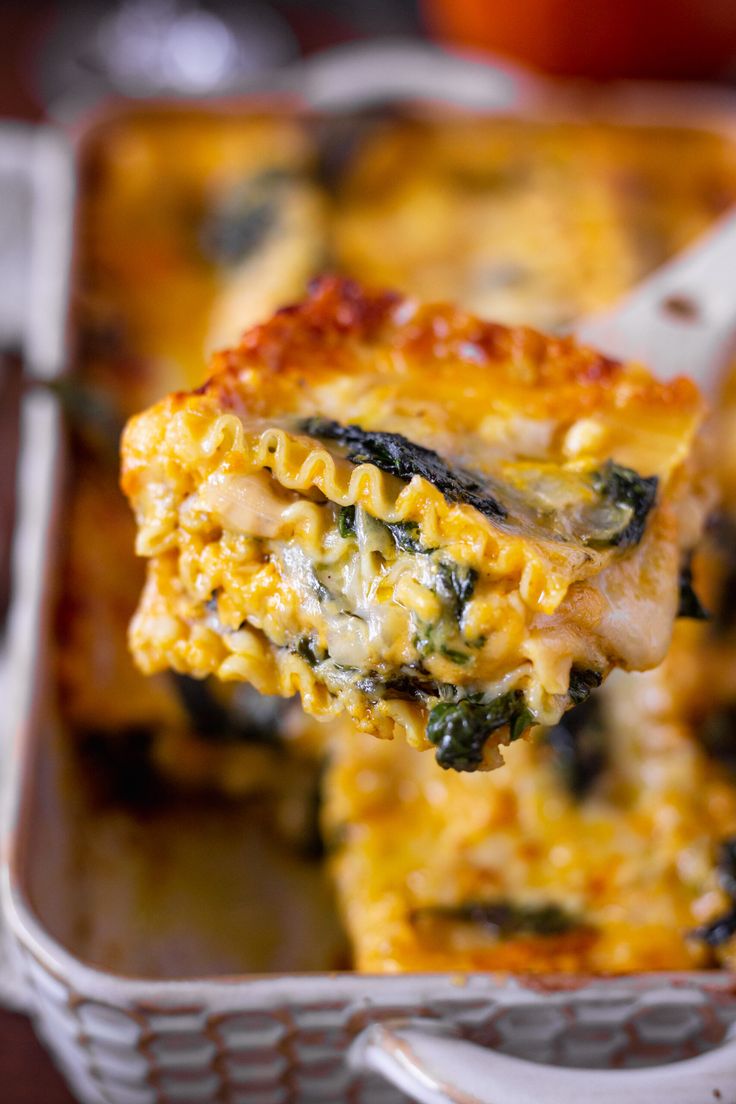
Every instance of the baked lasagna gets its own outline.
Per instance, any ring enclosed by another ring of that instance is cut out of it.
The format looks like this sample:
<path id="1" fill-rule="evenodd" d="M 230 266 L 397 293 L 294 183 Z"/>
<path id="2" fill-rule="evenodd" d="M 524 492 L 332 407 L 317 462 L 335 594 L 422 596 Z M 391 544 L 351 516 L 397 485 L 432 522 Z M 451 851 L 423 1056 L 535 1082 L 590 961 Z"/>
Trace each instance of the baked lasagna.
<path id="1" fill-rule="evenodd" d="M 334 743 L 325 789 L 324 832 L 331 845 L 331 868 L 357 968 L 369 972 L 504 970 L 556 974 L 689 969 L 733 964 L 734 890 L 736 883 L 736 791 L 729 771 L 701 742 L 653 675 L 615 672 L 603 687 L 554 726 L 508 748 L 504 769 L 475 776 L 438 771 L 430 758 L 359 735 Z"/>
<path id="2" fill-rule="evenodd" d="M 355 150 L 340 186 L 330 227 L 336 267 L 371 285 L 392 287 L 430 301 L 449 299 L 486 318 L 554 330 L 611 304 L 655 268 L 682 249 L 732 203 L 736 181 L 736 149 L 716 132 L 672 127 L 613 126 L 602 123 L 481 118 L 459 114 L 450 119 L 402 117 L 377 123 Z"/>
<path id="3" fill-rule="evenodd" d="M 425 757 L 360 736 L 333 740 L 324 791 L 323 830 L 330 847 L 330 864 L 357 967 L 369 972 L 508 970 L 514 972 L 581 974 L 722 967 L 732 969 L 736 961 L 736 697 L 733 674 L 736 657 L 736 529 L 729 466 L 717 469 L 721 500 L 694 558 L 682 568 L 680 614 L 665 662 L 647 673 L 617 673 L 554 726 L 536 729 L 530 741 L 519 741 L 505 753 L 505 770 L 473 776 L 437 772 Z M 732 371 L 709 432 L 720 456 L 728 453 L 735 402 Z"/>
<path id="4" fill-rule="evenodd" d="M 314 814 L 321 798 L 324 837 L 353 953 L 340 964 L 373 970 L 501 968 L 617 971 L 735 964 L 736 890 L 734 624 L 733 526 L 721 519 L 705 577 L 696 562 L 696 590 L 712 616 L 709 622 L 678 621 L 666 663 L 650 673 L 617 676 L 558 723 L 512 745 L 505 770 L 473 775 L 438 771 L 432 757 L 354 733 L 345 716 L 333 726 L 313 723 L 294 700 L 261 698 L 244 684 L 165 673 L 147 678 L 134 667 L 124 639 L 142 584 L 142 563 L 133 557 L 133 521 L 116 485 L 117 424 L 172 390 L 196 387 L 205 378 L 205 349 L 236 344 L 243 329 L 303 294 L 308 280 L 327 265 L 373 286 L 391 286 L 426 300 L 451 299 L 482 317 L 555 329 L 587 311 L 602 309 L 709 226 L 736 198 L 736 146 L 727 136 L 703 130 L 435 115 L 309 120 L 184 107 L 129 107 L 103 122 L 86 140 L 79 196 L 74 373 L 64 394 L 73 422 L 73 466 L 64 489 L 65 543 L 57 625 L 59 699 L 71 756 L 102 766 L 126 802 L 142 790 L 163 803 L 180 793 L 188 821 L 198 819 L 201 798 L 222 810 L 221 847 L 229 849 L 233 801 L 253 808 L 253 883 L 267 886 L 274 867 L 257 826 L 272 822 L 280 839 L 319 870 Z M 237 927 L 245 969 L 263 935 L 263 924 L 243 923 L 219 885 L 216 862 L 202 879 L 194 863 L 180 872 L 194 902 L 206 899 L 221 929 Z M 153 867 L 139 906 L 150 914 L 151 887 L 165 894 L 155 834 L 135 804 L 132 814 Z M 294 876 L 286 909 L 305 917 L 331 907 Z M 718 457 L 720 483 L 736 486 L 728 430 Z M 307 968 L 335 968 L 316 949 Z M 355 423 L 353 411 L 334 410 L 333 420 Z"/>
<path id="5" fill-rule="evenodd" d="M 440 766 L 468 771 L 500 765 L 499 744 L 513 741 L 535 724 L 551 724 L 598 685 L 613 666 L 649 669 L 665 656 L 677 610 L 680 563 L 698 533 L 704 498 L 694 454 L 703 409 L 695 388 L 685 380 L 657 383 L 640 367 L 617 364 L 568 340 L 486 323 L 448 306 L 424 306 L 389 293 L 368 294 L 350 282 L 326 277 L 306 299 L 245 336 L 238 347 L 215 358 L 212 380 L 193 394 L 175 394 L 130 422 L 125 433 L 123 484 L 139 520 L 137 551 L 150 559 L 146 587 L 129 635 L 134 656 L 148 674 L 170 667 L 185 674 L 251 682 L 264 694 L 301 695 L 306 711 L 323 718 L 346 712 L 358 728 L 388 738 L 403 732 L 416 747 L 434 746 Z"/>
<path id="6" fill-rule="evenodd" d="M 143 582 L 142 564 L 132 554 L 134 528 L 127 504 L 117 488 L 117 445 L 125 417 L 173 388 L 201 383 L 206 346 L 236 339 L 243 326 L 256 321 L 301 291 L 323 256 L 325 197 L 315 175 L 316 152 L 302 124 L 289 116 L 225 114 L 151 107 L 113 115 L 85 146 L 79 213 L 75 374 L 57 387 L 73 431 L 72 475 L 67 490 L 63 579 L 57 614 L 59 704 L 81 758 L 95 773 L 118 777 L 115 793 L 212 793 L 273 804 L 290 837 L 298 836 L 305 818 L 295 813 L 306 790 L 310 816 L 320 767 L 313 740 L 323 742 L 326 732 L 289 701 L 261 698 L 247 687 L 192 681 L 168 673 L 145 679 L 131 662 L 125 635 Z"/>

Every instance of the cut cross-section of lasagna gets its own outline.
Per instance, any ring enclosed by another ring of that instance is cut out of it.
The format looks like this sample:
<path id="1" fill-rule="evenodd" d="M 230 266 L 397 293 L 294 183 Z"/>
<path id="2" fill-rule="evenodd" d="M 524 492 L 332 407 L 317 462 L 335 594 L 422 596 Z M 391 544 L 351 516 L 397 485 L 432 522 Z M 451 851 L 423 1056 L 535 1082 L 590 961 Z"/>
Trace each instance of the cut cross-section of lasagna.
<path id="1" fill-rule="evenodd" d="M 249 681 L 263 694 L 300 695 L 307 711 L 322 718 L 346 711 L 359 728 L 387 738 L 403 731 L 415 747 L 434 746 L 441 766 L 466 771 L 500 764 L 499 748 L 537 723 L 554 724 L 568 707 L 581 701 L 612 667 L 648 669 L 664 658 L 677 612 L 679 567 L 698 534 L 707 498 L 694 447 L 704 411 L 690 381 L 656 382 L 639 366 L 618 364 L 567 339 L 482 322 L 449 305 L 424 306 L 390 293 L 366 293 L 350 282 L 325 277 L 303 301 L 246 334 L 238 346 L 215 356 L 213 378 L 196 392 L 175 394 L 129 422 L 123 444 L 123 486 L 137 512 L 139 553 L 149 558 L 147 583 L 129 635 L 134 655 L 146 673 L 170 667 L 190 675 Z"/>

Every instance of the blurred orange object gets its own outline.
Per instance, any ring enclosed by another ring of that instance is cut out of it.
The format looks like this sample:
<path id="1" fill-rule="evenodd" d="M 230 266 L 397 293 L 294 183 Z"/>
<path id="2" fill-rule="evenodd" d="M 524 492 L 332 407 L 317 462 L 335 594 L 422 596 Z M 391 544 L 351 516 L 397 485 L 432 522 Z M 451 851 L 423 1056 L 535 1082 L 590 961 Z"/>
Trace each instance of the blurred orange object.
<path id="1" fill-rule="evenodd" d="M 486 50 L 520 60 L 535 68 L 554 74 L 600 78 L 637 77 L 690 79 L 722 76 L 736 70 L 736 0 L 424 0 L 425 19 L 431 32 L 450 45 Z"/>

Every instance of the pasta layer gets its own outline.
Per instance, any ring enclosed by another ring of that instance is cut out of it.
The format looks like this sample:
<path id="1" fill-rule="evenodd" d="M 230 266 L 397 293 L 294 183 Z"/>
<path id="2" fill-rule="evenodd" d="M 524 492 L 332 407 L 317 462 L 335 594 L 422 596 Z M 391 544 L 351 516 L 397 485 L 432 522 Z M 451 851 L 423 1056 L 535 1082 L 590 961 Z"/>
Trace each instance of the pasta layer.
<path id="1" fill-rule="evenodd" d="M 619 364 L 567 340 L 479 321 L 453 307 L 421 305 L 388 293 L 368 294 L 348 282 L 326 277 L 298 307 L 285 309 L 214 359 L 215 375 L 197 392 L 173 395 L 129 423 L 124 440 L 123 486 L 137 511 L 139 553 L 149 558 L 148 579 L 129 639 L 137 661 L 148 674 L 169 667 L 187 674 L 250 682 L 264 694 L 301 695 L 306 711 L 324 719 L 346 711 L 360 728 L 388 738 L 401 731 L 415 747 L 434 745 L 440 765 L 466 771 L 500 764 L 499 743 L 515 739 L 535 723 L 552 724 L 617 666 L 639 670 L 655 666 L 666 652 L 676 614 L 681 557 L 695 541 L 708 499 L 693 456 L 703 408 L 692 383 L 657 383 L 640 366 Z"/>

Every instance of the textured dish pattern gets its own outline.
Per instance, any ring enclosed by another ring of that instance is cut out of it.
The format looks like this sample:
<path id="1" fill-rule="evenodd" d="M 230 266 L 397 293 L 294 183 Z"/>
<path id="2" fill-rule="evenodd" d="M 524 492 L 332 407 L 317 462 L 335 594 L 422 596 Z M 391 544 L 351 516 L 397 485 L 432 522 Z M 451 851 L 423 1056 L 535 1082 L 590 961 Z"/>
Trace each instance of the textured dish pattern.
<path id="1" fill-rule="evenodd" d="M 289 980 L 290 999 L 282 982 L 195 983 L 158 997 L 145 985 L 110 983 L 102 975 L 66 974 L 43 963 L 26 945 L 17 946 L 32 993 L 37 1024 L 82 1104 L 165 1104 L 222 1101 L 231 1104 L 292 1104 L 309 1099 L 325 1104 L 393 1104 L 405 1098 L 377 1078 L 348 1070 L 344 1061 L 347 1045 L 365 1027 L 374 1022 L 421 1017 L 439 1018 L 455 1027 L 469 1040 L 534 1060 L 572 1066 L 620 1067 L 649 1065 L 688 1057 L 717 1043 L 736 1019 L 736 1007 L 730 985 L 696 975 L 677 977 L 666 984 L 652 976 L 615 981 L 577 981 L 572 989 L 536 988 L 486 977 L 403 979 L 298 978 Z"/>

